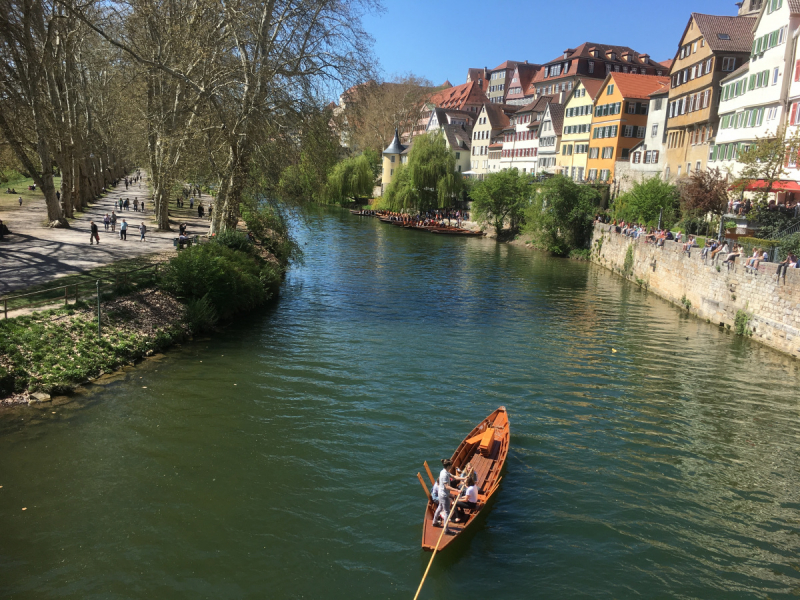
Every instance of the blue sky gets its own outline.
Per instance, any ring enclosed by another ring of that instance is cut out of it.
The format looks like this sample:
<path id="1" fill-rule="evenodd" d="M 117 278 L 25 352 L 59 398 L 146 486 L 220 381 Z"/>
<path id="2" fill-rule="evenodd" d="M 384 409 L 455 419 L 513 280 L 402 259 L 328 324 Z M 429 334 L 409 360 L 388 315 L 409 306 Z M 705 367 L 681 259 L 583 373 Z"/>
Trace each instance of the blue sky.
<path id="1" fill-rule="evenodd" d="M 540 63 L 554 59 L 565 49 L 586 41 L 628 46 L 639 52 L 648 53 L 656 62 L 672 58 L 691 12 L 734 16 L 737 8 L 732 0 L 672 0 L 668 2 L 608 3 L 596 1 L 578 0 L 555 2 L 523 2 L 507 0 L 478 1 L 472 0 L 384 0 L 386 12 L 365 18 L 365 28 L 375 39 L 375 52 L 385 77 L 411 72 L 429 79 L 437 86 L 447 79 L 455 85 L 465 82 L 468 67 L 485 67 L 492 69 L 507 59 Z"/>

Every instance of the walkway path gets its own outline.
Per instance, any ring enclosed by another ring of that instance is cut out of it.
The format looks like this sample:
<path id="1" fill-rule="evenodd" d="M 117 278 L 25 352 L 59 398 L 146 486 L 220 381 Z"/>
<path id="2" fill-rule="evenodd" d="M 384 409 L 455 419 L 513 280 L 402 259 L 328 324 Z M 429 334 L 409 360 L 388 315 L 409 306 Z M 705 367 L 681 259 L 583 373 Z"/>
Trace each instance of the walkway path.
<path id="1" fill-rule="evenodd" d="M 71 222 L 70 229 L 53 229 L 41 226 L 46 218 L 45 200 L 24 202 L 22 208 L 0 210 L 0 218 L 13 233 L 0 241 L 0 296 L 21 288 L 43 283 L 67 275 L 74 274 L 120 260 L 157 252 L 172 251 L 179 223 L 186 222 L 191 235 L 207 233 L 209 218 L 199 219 L 196 210 L 191 212 L 186 204 L 186 209 L 177 209 L 171 206 L 170 217 L 171 232 L 156 232 L 153 218 L 152 203 L 148 202 L 147 213 L 133 212 L 132 202 L 135 197 L 140 200 L 151 197 L 147 177 L 143 172 L 142 182 L 132 185 L 126 192 L 124 181 L 87 208 L 85 212 Z M 117 233 L 106 232 L 101 219 L 115 208 L 118 215 L 117 230 L 123 217 L 130 224 L 127 242 L 120 240 Z M 90 220 L 98 224 L 101 244 L 89 246 Z M 144 219 L 149 230 L 145 242 L 139 243 L 138 227 Z M 131 206 L 128 211 L 119 211 L 117 202 L 121 198 L 129 198 Z M 203 200 L 207 210 L 210 197 L 204 195 Z"/>

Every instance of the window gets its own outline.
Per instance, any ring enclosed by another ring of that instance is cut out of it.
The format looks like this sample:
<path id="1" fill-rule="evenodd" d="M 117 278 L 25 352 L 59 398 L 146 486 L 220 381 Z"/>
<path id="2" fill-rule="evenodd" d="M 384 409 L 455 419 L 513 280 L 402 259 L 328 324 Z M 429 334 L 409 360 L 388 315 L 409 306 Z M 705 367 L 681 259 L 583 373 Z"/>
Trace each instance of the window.
<path id="1" fill-rule="evenodd" d="M 695 167 L 697 172 L 701 171 L 701 162 L 699 161 L 697 161 Z M 687 171 L 688 173 L 688 170 Z"/>
<path id="2" fill-rule="evenodd" d="M 719 40 L 723 40 L 728 41 L 731 39 L 729 34 L 725 33 L 718 33 L 717 36 Z"/>
<path id="3" fill-rule="evenodd" d="M 614 85 L 612 84 L 607 87 L 607 95 L 612 95 L 614 90 Z"/>
<path id="4" fill-rule="evenodd" d="M 658 133 L 658 123 L 654 124 L 653 123 L 651 130 L 651 137 L 657 137 Z"/>
<path id="5" fill-rule="evenodd" d="M 708 58 L 706 61 L 705 66 L 705 73 L 710 73 L 712 69 L 712 58 Z"/>
<path id="6" fill-rule="evenodd" d="M 590 159 L 594 159 L 598 158 L 599 154 L 599 148 L 597 147 L 591 147 L 593 148 L 589 148 L 588 158 Z"/>
<path id="7" fill-rule="evenodd" d="M 390 156 L 390 160 L 393 164 L 395 161 L 395 156 Z"/>
<path id="8" fill-rule="evenodd" d="M 639 138 L 644 138 L 646 134 L 646 127 L 642 126 L 638 126 L 637 129 L 636 137 Z"/>
<path id="9" fill-rule="evenodd" d="M 588 179 L 591 180 L 595 180 L 597 177 L 597 169 L 591 169 L 589 170 Z"/>
<path id="10" fill-rule="evenodd" d="M 779 67 L 775 67 L 773 70 L 773 74 L 772 85 L 776 85 L 778 83 L 779 73 Z"/>
<path id="11" fill-rule="evenodd" d="M 627 125 L 623 127 L 623 131 L 622 136 L 628 138 L 633 137 L 633 126 Z"/>
<path id="12" fill-rule="evenodd" d="M 632 155 L 632 160 L 631 162 L 635 164 L 639 164 L 641 161 L 641 152 L 636 151 Z"/>
<path id="13" fill-rule="evenodd" d="M 600 171 L 600 180 L 602 181 L 606 181 L 610 176 L 610 170 L 608 169 L 604 169 Z"/>
<path id="14" fill-rule="evenodd" d="M 594 73 L 594 61 L 588 61 L 588 73 Z"/>
<path id="15" fill-rule="evenodd" d="M 623 159 L 628 159 L 629 157 L 629 149 L 625 148 L 621 150 L 621 153 L 620 158 Z"/>
<path id="16" fill-rule="evenodd" d="M 691 163 L 687 163 L 686 167 L 686 174 L 688 177 L 691 173 Z"/>
<path id="17" fill-rule="evenodd" d="M 736 57 L 724 57 L 722 64 L 722 71 L 734 71 L 735 67 Z"/>
<path id="18" fill-rule="evenodd" d="M 628 102 L 626 106 L 626 113 L 629 114 L 636 114 L 636 103 L 634 102 Z"/>
<path id="19" fill-rule="evenodd" d="M 695 66 L 694 65 L 691 69 L 690 76 L 690 80 L 696 79 L 695 78 L 697 74 L 697 67 Z"/>
<path id="20" fill-rule="evenodd" d="M 610 74 L 612 69 L 612 67 L 610 64 L 606 63 L 605 68 L 606 66 L 606 75 Z"/>
<path id="21" fill-rule="evenodd" d="M 657 98 L 656 100 L 655 98 L 655 103 L 654 110 L 658 111 L 662 109 L 662 105 L 663 99 L 661 98 Z"/>
<path id="22" fill-rule="evenodd" d="M 602 158 L 605 159 L 609 159 L 613 158 L 613 147 L 603 147 L 602 152 Z"/>

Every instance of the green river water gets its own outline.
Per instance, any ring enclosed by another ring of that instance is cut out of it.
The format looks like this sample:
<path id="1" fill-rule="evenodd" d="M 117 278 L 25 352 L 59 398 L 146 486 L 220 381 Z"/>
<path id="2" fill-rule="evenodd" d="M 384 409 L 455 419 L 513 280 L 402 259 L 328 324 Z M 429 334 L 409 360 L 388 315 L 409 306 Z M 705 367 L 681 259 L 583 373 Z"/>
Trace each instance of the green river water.
<path id="1" fill-rule="evenodd" d="M 600 268 L 481 239 L 456 239 L 400 229 L 341 211 L 319 209 L 299 230 L 307 261 L 289 274 L 279 302 L 206 339 L 197 339 L 78 394 L 71 403 L 9 411 L 0 417 L 0 598 L 411 599 L 430 555 L 419 549 L 424 498 L 416 476 L 423 463 L 448 456 L 472 426 L 500 404 L 509 408 L 512 445 L 497 502 L 474 533 L 436 558 L 423 598 L 789 598 L 800 594 L 800 513 L 798 451 L 800 369 L 795 361 L 694 318 Z"/>

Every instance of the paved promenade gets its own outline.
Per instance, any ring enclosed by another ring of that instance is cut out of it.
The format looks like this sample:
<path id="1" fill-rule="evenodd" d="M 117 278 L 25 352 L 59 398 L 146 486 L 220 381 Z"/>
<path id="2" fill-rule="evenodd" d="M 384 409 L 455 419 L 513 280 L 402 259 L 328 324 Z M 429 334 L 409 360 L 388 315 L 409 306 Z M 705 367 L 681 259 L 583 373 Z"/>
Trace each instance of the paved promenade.
<path id="1" fill-rule="evenodd" d="M 134 198 L 141 200 L 150 196 L 147 175 L 143 173 L 142 180 L 125 190 L 124 180 L 102 198 L 90 205 L 83 214 L 71 221 L 70 229 L 53 229 L 41 226 L 47 220 L 44 199 L 24 201 L 22 208 L 0 209 L 0 218 L 13 233 L 0 241 L 0 296 L 21 288 L 50 281 L 66 275 L 74 274 L 120 260 L 157 252 L 172 251 L 179 223 L 187 222 L 189 235 L 204 234 L 208 231 L 208 218 L 198 219 L 196 209 L 190 212 L 187 201 L 185 209 L 176 209 L 172 201 L 170 209 L 170 224 L 174 232 L 156 232 L 153 217 L 152 203 L 148 201 L 146 213 L 133 212 L 132 202 Z M 105 231 L 102 219 L 115 208 L 118 216 L 117 232 Z M 99 226 L 100 244 L 89 246 L 91 219 Z M 123 217 L 129 225 L 127 241 L 119 240 L 118 231 Z M 149 229 L 145 242 L 139 242 L 138 227 L 143 220 Z M 117 204 L 120 198 L 129 198 L 131 206 L 129 210 L 120 211 Z M 210 196 L 204 196 L 203 200 L 207 212 Z"/>

